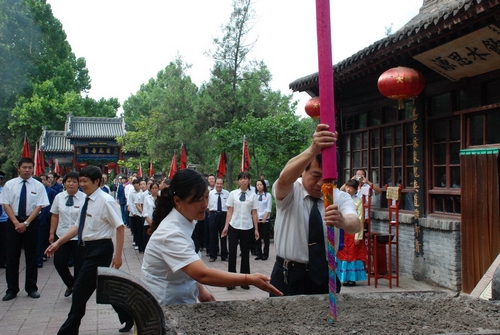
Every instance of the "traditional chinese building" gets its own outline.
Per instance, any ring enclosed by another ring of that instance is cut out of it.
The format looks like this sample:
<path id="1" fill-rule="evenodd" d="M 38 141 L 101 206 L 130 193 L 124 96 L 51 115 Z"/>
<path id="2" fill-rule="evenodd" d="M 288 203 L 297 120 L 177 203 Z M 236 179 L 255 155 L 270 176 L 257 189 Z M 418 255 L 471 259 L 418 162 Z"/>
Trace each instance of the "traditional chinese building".
<path id="1" fill-rule="evenodd" d="M 388 225 L 386 185 L 403 185 L 399 239 L 400 257 L 399 268 L 402 273 L 449 288 L 470 293 L 500 252 L 500 182 L 499 178 L 500 120 L 500 2 L 496 0 L 424 0 L 418 14 L 402 28 L 389 36 L 376 42 L 334 66 L 335 102 L 337 106 L 336 123 L 339 134 L 340 172 L 339 180 L 341 184 L 359 169 L 365 170 L 369 180 L 383 187 L 382 195 L 374 199 L 371 216 L 372 225 L 381 230 Z M 426 84 L 423 92 L 414 100 L 407 100 L 403 109 L 398 109 L 396 102 L 381 95 L 377 87 L 378 78 L 387 70 L 399 66 L 417 69 L 425 78 Z M 319 96 L 318 73 L 294 80 L 289 86 L 293 91 L 306 92 L 312 97 Z"/>
<path id="2" fill-rule="evenodd" d="M 103 171 L 112 170 L 118 173 L 117 161 L 122 159 L 126 160 L 128 156 L 123 154 L 120 145 L 116 142 L 116 138 L 126 134 L 124 118 L 82 117 L 76 117 L 69 114 L 66 121 L 64 131 L 48 130 L 44 129 L 40 138 L 40 149 L 44 152 L 46 160 L 52 163 L 52 170 L 57 159 L 62 174 L 70 170 L 79 170 L 88 165 L 93 165 L 101 167 Z"/>

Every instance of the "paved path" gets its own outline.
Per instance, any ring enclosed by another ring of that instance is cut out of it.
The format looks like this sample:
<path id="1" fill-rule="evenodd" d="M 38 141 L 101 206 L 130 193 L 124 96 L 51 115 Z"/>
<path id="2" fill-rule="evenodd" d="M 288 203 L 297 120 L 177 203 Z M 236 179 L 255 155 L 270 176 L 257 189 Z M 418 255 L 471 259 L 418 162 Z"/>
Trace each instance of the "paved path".
<path id="1" fill-rule="evenodd" d="M 59 328 L 66 319 L 71 303 L 71 297 L 65 299 L 63 295 L 66 288 L 62 282 L 54 267 L 50 258 L 38 272 L 38 285 L 41 298 L 37 299 L 29 298 L 24 291 L 20 292 L 17 298 L 7 302 L 0 301 L 0 335 L 51 335 L 56 334 Z M 121 328 L 116 314 L 110 305 L 100 305 L 95 303 L 95 294 L 89 301 L 86 314 L 80 328 L 80 334 L 87 335 L 103 335 L 120 334 L 117 329 Z M 393 286 L 392 290 L 388 288 L 387 280 L 380 280 L 376 290 L 373 286 L 367 286 L 366 282 L 359 282 L 357 287 L 345 287 L 341 289 L 343 293 L 355 292 L 416 291 L 437 290 L 438 288 L 414 280 L 404 276 L 400 276 L 400 287 Z M 254 287 L 249 290 L 244 290 L 239 287 L 231 291 L 227 291 L 226 288 L 207 287 L 219 301 L 238 300 L 246 300 L 267 298 L 268 294 Z M 142 255 L 133 248 L 130 232 L 127 228 L 122 270 L 140 278 L 141 272 Z M 274 247 L 272 244 L 270 259 L 266 261 L 257 261 L 251 256 L 251 271 L 270 275 L 275 258 Z M 227 271 L 227 262 L 222 262 L 219 258 L 216 262 L 208 263 L 208 258 L 203 252 L 203 259 L 208 266 Z M 6 290 L 5 275 L 5 269 L 0 269 L 0 296 L 4 296 Z M 24 264 L 24 255 L 21 255 L 20 288 L 24 286 L 25 269 Z"/>

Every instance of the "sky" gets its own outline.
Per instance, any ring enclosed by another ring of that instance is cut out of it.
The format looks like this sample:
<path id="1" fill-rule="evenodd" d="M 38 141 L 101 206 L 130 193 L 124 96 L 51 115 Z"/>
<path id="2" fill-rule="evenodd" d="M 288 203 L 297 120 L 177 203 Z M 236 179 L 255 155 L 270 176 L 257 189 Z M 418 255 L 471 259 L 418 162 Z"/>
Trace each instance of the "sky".
<path id="1" fill-rule="evenodd" d="M 97 100 L 102 99 L 117 98 L 121 104 L 140 89 L 141 84 L 145 84 L 179 56 L 188 64 L 193 66 L 186 72 L 198 87 L 209 80 L 213 61 L 206 53 L 216 49 L 212 39 L 224 36 L 221 27 L 229 23 L 232 10 L 232 0 L 140 0 L 46 0 L 52 7 L 53 14 L 62 24 L 75 56 L 85 58 L 92 85 L 88 95 Z M 271 84 L 272 89 L 290 95 L 289 84 L 296 79 L 317 72 L 318 68 L 317 52 L 315 0 L 254 0 L 252 6 L 256 13 L 256 19 L 247 38 L 248 42 L 257 41 L 247 58 L 251 60 L 263 61 L 268 67 L 273 77 Z M 334 65 L 386 36 L 386 29 L 392 25 L 392 32 L 396 31 L 417 14 L 424 0 L 365 0 L 347 1 L 331 0 L 331 11 L 332 55 Z M 305 116 L 304 107 L 310 95 L 303 93 L 293 93 L 293 98 L 298 101 L 297 114 Z"/>

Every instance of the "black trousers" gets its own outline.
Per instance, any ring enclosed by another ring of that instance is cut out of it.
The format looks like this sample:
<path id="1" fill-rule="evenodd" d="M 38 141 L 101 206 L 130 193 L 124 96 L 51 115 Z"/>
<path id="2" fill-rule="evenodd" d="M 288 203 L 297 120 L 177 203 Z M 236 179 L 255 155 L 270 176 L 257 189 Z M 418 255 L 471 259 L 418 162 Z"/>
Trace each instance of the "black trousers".
<path id="1" fill-rule="evenodd" d="M 109 267 L 112 261 L 114 248 L 111 240 L 97 240 L 99 241 L 86 242 L 86 246 L 79 246 L 83 260 L 81 268 L 73 286 L 72 303 L 70 311 L 67 319 L 61 327 L 58 334 L 77 335 L 79 332 L 79 327 L 86 311 L 86 304 L 96 289 L 97 281 L 97 268 L 100 266 Z M 132 318 L 126 312 L 113 306 L 118 313 L 121 323 L 122 323 Z"/>
<path id="2" fill-rule="evenodd" d="M 260 256 L 267 258 L 269 257 L 270 239 L 270 221 L 262 222 L 259 221 L 258 228 L 260 237 L 259 238 L 256 242 L 256 247 L 257 245 L 256 252 L 259 257 Z M 262 240 L 264 243 L 264 249 L 262 249 Z"/>
<path id="3" fill-rule="evenodd" d="M 227 241 L 227 237 L 221 237 L 221 234 L 224 228 L 227 212 L 210 212 L 208 220 L 209 224 L 209 234 L 210 238 L 209 243 L 210 246 L 209 251 L 210 258 L 217 259 L 219 251 L 222 259 L 227 259 L 228 255 Z M 219 248 L 219 239 L 220 241 L 220 250 Z"/>
<path id="4" fill-rule="evenodd" d="M 59 275 L 68 289 L 73 288 L 76 279 L 80 270 L 82 263 L 81 251 L 77 240 L 71 240 L 60 246 L 58 250 L 54 253 L 54 265 Z M 71 257 L 73 257 L 73 276 L 71 273 L 68 266 Z"/>
<path id="5" fill-rule="evenodd" d="M 39 226 L 38 217 L 29 226 L 24 233 L 19 233 L 15 231 L 15 227 L 11 220 L 9 219 L 6 224 L 6 269 L 7 293 L 12 293 L 16 294 L 20 291 L 19 286 L 19 270 L 21 250 L 24 246 L 25 252 L 26 272 L 25 285 L 25 289 L 27 293 L 39 290 L 38 289 L 37 284 L 37 277 L 38 273 L 37 262 L 38 230 Z M 19 221 L 23 222 L 24 220 Z"/>
<path id="6" fill-rule="evenodd" d="M 5 233 L 6 235 L 6 229 L 7 221 L 3 221 L 5 222 L 0 222 L 0 268 L 5 268 L 6 260 L 6 238 Z"/>
<path id="7" fill-rule="evenodd" d="M 306 266 L 300 267 L 288 266 L 286 281 L 285 280 L 285 269 L 280 262 L 276 261 L 272 270 L 270 283 L 283 293 L 284 296 L 301 295 L 324 294 L 329 294 L 328 280 L 325 280 L 323 285 L 318 286 L 311 280 Z M 339 293 L 341 289 L 341 283 L 337 276 L 336 279 L 336 285 L 337 293 Z M 275 295 L 269 294 L 272 298 Z"/>
<path id="8" fill-rule="evenodd" d="M 254 228 L 248 230 L 244 230 L 236 229 L 229 225 L 228 232 L 229 249 L 229 253 L 228 272 L 236 272 L 237 248 L 239 242 L 240 246 L 241 256 L 240 273 L 250 273 L 250 268 L 249 255 L 251 246 L 255 240 Z"/>
<path id="9" fill-rule="evenodd" d="M 132 216 L 131 218 L 130 216 L 131 222 L 131 229 L 133 236 L 133 241 L 135 242 L 135 246 L 137 246 L 139 251 L 144 251 L 143 246 L 143 230 L 142 217 L 138 216 Z"/>
<path id="10" fill-rule="evenodd" d="M 143 251 L 144 251 L 148 243 L 150 238 L 150 233 L 149 235 L 148 231 L 150 227 L 149 225 L 143 225 L 142 232 L 143 230 Z"/>

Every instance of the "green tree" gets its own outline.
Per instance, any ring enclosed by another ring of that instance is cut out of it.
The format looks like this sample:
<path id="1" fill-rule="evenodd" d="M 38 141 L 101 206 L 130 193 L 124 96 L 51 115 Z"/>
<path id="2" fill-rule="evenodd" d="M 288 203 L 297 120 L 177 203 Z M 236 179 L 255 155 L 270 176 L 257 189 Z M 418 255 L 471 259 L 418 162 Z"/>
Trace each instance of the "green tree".
<path id="1" fill-rule="evenodd" d="M 159 71 L 155 79 L 150 79 L 146 85 L 142 85 L 139 91 L 124 102 L 124 111 L 125 119 L 129 129 L 125 137 L 118 139 L 123 146 L 124 151 L 137 151 L 145 161 L 153 160 L 156 166 L 166 170 L 170 164 L 173 153 L 177 151 L 179 157 L 181 143 L 185 144 L 189 151 L 188 161 L 193 162 L 198 162 L 204 146 L 198 147 L 199 136 L 195 131 L 196 116 L 194 110 L 198 95 L 198 88 L 184 72 L 190 67 L 184 63 L 179 56 L 175 61 L 170 63 L 164 70 Z"/>
<path id="2" fill-rule="evenodd" d="M 109 116 L 115 115 L 119 105 L 117 99 L 113 99 L 96 101 L 87 97 L 83 98 L 79 95 L 90 90 L 90 80 L 84 59 L 75 57 L 68 42 L 60 21 L 53 16 L 51 8 L 44 0 L 0 0 L 0 67 L 1 71 L 0 100 L 0 116 L 3 121 L 0 125 L 0 141 L 4 147 L 0 149 L 0 162 L 11 167 L 20 155 L 24 133 L 28 134 L 31 143 L 35 143 L 40 135 L 42 126 L 51 129 L 62 129 L 69 111 L 77 115 Z"/>

